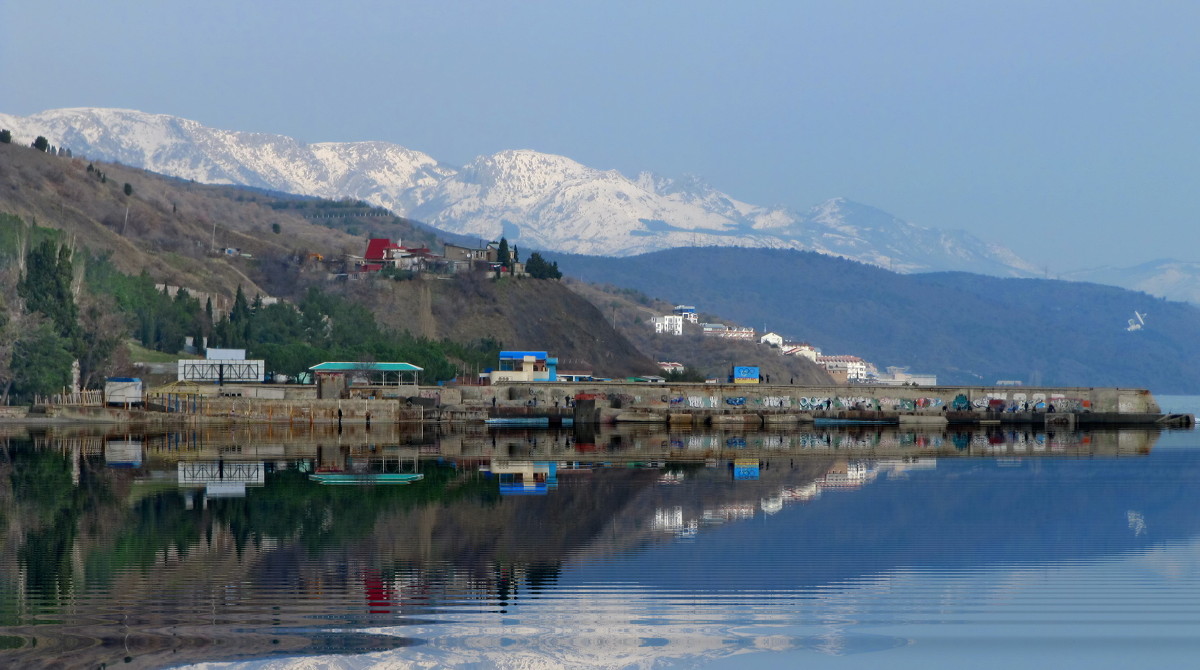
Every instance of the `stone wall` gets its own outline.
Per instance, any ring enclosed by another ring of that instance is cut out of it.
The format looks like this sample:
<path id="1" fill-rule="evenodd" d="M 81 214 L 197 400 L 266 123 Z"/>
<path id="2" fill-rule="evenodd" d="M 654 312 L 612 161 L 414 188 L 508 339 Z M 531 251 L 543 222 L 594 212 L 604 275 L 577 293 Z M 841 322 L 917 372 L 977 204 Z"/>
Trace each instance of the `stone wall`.
<path id="1" fill-rule="evenodd" d="M 681 410 L 770 410 L 859 409 L 927 413 L 955 409 L 1024 408 L 1030 411 L 1047 411 L 1052 404 L 1056 412 L 1157 413 L 1161 410 L 1150 392 L 1144 389 L 1020 387 L 931 387 L 852 385 L 821 387 L 749 384 L 515 383 L 479 388 L 480 401 L 487 403 L 495 396 L 498 405 L 521 405 L 533 403 L 542 406 L 550 406 L 579 394 L 595 395 L 599 406 L 618 409 Z"/>
<path id="2" fill-rule="evenodd" d="M 287 400 L 252 398 L 215 397 L 203 399 L 195 403 L 185 402 L 172 406 L 170 414 L 179 416 L 237 421 L 256 421 L 298 423 L 336 423 L 340 420 L 349 423 L 365 423 L 368 419 L 377 423 L 420 422 L 427 413 L 423 408 L 410 406 L 405 400 L 366 400 L 362 399 L 328 400 L 307 399 Z"/>
<path id="3" fill-rule="evenodd" d="M 438 410 L 458 414 L 513 407 L 547 408 L 566 407 L 578 394 L 592 398 L 605 417 L 623 410 L 643 410 L 661 413 L 700 411 L 708 413 L 768 412 L 797 413 L 809 411 L 858 409 L 915 414 L 938 414 L 953 410 L 1051 411 L 1064 413 L 1159 414 L 1160 409 L 1150 392 L 1142 389 L 1014 387 L 910 387 L 851 385 L 813 387 L 748 384 L 688 384 L 523 382 L 481 386 L 427 386 L 413 389 L 413 399 L 316 399 L 297 392 L 284 399 L 245 397 L 203 397 L 194 402 L 186 398 L 174 404 L 172 413 L 245 420 L 325 423 L 338 421 L 337 411 L 341 408 L 343 422 L 365 422 L 367 411 L 378 422 L 406 422 L 432 419 Z"/>

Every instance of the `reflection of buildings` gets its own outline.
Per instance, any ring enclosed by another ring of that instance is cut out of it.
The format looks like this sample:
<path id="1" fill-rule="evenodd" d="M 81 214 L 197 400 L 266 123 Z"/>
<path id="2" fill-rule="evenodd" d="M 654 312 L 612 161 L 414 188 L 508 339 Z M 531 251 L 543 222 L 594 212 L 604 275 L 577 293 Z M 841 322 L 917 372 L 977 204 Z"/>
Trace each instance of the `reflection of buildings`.
<path id="1" fill-rule="evenodd" d="M 786 487 L 781 492 L 781 497 L 786 502 L 807 502 L 816 498 L 820 495 L 820 488 L 816 482 L 813 482 L 802 486 Z"/>
<path id="2" fill-rule="evenodd" d="M 714 509 L 708 509 L 704 510 L 702 519 L 704 523 L 720 523 L 753 518 L 756 510 L 756 505 L 753 503 L 729 503 L 718 507 Z"/>
<path id="3" fill-rule="evenodd" d="M 913 470 L 927 470 L 936 468 L 937 460 L 933 458 L 900 458 L 880 461 L 860 460 L 836 462 L 824 475 L 807 484 L 782 486 L 776 493 L 761 495 L 756 503 L 736 501 L 702 510 L 699 519 L 686 519 L 682 505 L 655 509 L 651 527 L 656 531 L 672 533 L 679 537 L 689 537 L 695 534 L 700 524 L 713 525 L 753 518 L 759 510 L 765 515 L 773 515 L 782 511 L 786 505 L 799 502 L 806 503 L 818 498 L 823 490 L 850 490 L 859 488 L 873 481 L 881 474 L 901 475 Z M 680 483 L 679 477 L 663 475 L 657 480 L 660 485 L 672 485 Z M 740 459 L 730 464 L 735 466 L 744 460 Z M 709 468 L 716 467 L 716 462 L 709 462 Z M 758 461 L 754 461 L 754 469 L 757 474 Z"/>
<path id="4" fill-rule="evenodd" d="M 867 461 L 842 461 L 835 464 L 820 481 L 820 487 L 837 489 L 846 488 L 857 488 L 874 479 L 877 473 L 869 467 Z"/>
<path id="5" fill-rule="evenodd" d="M 557 488 L 557 463 L 549 461 L 495 461 L 490 464 L 480 466 L 480 471 L 496 477 L 499 481 L 500 493 L 504 495 L 544 495 L 550 490 Z"/>
<path id="6" fill-rule="evenodd" d="M 655 530 L 673 533 L 678 537 L 692 537 L 698 532 L 698 524 L 696 520 L 685 521 L 682 506 L 676 506 L 672 508 L 656 509 L 652 526 Z"/>
<path id="7" fill-rule="evenodd" d="M 937 458 L 909 458 L 907 459 L 890 459 L 877 461 L 875 465 L 876 470 L 880 472 L 888 472 L 890 477 L 902 476 L 909 471 L 920 470 L 933 470 L 937 468 Z"/>
<path id="8" fill-rule="evenodd" d="M 141 439 L 111 439 L 106 441 L 104 450 L 107 467 L 130 468 L 136 468 L 141 466 L 143 444 Z"/>
<path id="9" fill-rule="evenodd" d="M 264 463 L 260 461 L 251 462 L 217 460 L 219 461 L 180 461 L 177 467 L 178 483 L 180 487 L 198 488 L 203 487 L 207 498 L 220 497 L 243 497 L 247 486 L 263 486 L 265 482 L 265 472 Z"/>

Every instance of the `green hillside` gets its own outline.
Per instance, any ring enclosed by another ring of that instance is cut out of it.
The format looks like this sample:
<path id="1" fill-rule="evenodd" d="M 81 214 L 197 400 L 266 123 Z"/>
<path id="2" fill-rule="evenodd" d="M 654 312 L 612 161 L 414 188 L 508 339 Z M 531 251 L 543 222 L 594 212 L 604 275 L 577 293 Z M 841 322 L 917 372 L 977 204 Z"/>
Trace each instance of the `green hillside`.
<path id="1" fill-rule="evenodd" d="M 82 385 L 95 388 L 108 376 L 134 375 L 127 342 L 167 355 L 179 354 L 186 336 L 207 337 L 210 345 L 247 349 L 250 358 L 265 358 L 268 371 L 294 375 L 323 360 L 404 360 L 426 368 L 425 381 L 447 380 L 496 365 L 498 348 L 542 349 L 606 376 L 652 373 L 657 367 L 609 325 L 594 307 L 553 279 L 469 277 L 407 278 L 408 274 L 375 275 L 358 282 L 344 279 L 349 256 L 364 253 L 368 237 L 384 237 L 440 249 L 440 242 L 426 227 L 359 202 L 320 200 L 234 187 L 200 185 L 117 165 L 46 153 L 29 147 L 0 143 L 0 312 L 0 403 L 60 392 L 70 382 L 72 361 L 79 360 Z"/>

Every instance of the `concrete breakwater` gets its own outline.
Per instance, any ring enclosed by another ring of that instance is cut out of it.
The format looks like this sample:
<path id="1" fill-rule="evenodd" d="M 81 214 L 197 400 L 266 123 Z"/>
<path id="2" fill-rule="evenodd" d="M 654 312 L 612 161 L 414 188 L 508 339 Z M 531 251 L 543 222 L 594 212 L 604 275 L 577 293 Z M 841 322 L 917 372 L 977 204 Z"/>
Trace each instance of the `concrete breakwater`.
<path id="1" fill-rule="evenodd" d="M 765 425 L 793 423 L 923 425 L 982 424 L 1050 425 L 1063 427 L 1148 424 L 1193 426 L 1193 415 L 1164 415 L 1151 393 L 1146 389 L 1022 387 L 903 387 L 863 385 L 818 387 L 748 384 L 586 384 L 516 383 L 462 390 L 462 403 L 486 402 L 489 394 L 495 407 L 520 403 L 530 410 L 537 407 L 556 407 L 564 400 L 586 411 L 576 413 L 576 421 L 607 423 L 668 423 L 672 425 Z"/>
<path id="2" fill-rule="evenodd" d="M 760 384 L 665 384 L 605 382 L 514 382 L 474 387 L 352 387 L 345 399 L 318 399 L 312 386 L 266 384 L 257 388 L 246 384 L 235 397 L 228 386 L 217 395 L 161 397 L 147 406 L 154 411 L 217 419 L 320 424 L 345 423 L 475 423 L 498 418 L 545 418 L 555 425 L 570 417 L 577 424 L 637 423 L 683 425 L 891 424 L 900 425 L 1009 424 L 1066 427 L 1108 425 L 1193 425 L 1191 414 L 1165 414 L 1147 389 L 1018 387 L 879 387 L 865 384 L 812 387 Z M 271 397 L 260 396 L 258 390 L 271 390 Z"/>
<path id="3" fill-rule="evenodd" d="M 149 395 L 144 415 L 194 422 L 255 422 L 305 424 L 483 423 L 486 419 L 541 418 L 556 426 L 568 419 L 580 424 L 634 423 L 705 426 L 736 426 L 869 424 L 927 426 L 966 424 L 988 425 L 997 424 L 1072 427 L 1115 425 L 1192 426 L 1194 416 L 1164 414 L 1149 390 L 1116 388 L 988 387 L 801 386 L 749 384 L 662 384 L 606 382 L 520 382 L 481 386 L 405 386 L 380 389 L 350 387 L 351 398 L 317 399 L 315 387 L 299 385 L 254 385 L 199 387 L 187 394 Z M 70 420 L 83 409 L 49 407 L 44 416 Z M 137 420 L 128 412 L 112 410 L 123 414 L 114 421 Z"/>

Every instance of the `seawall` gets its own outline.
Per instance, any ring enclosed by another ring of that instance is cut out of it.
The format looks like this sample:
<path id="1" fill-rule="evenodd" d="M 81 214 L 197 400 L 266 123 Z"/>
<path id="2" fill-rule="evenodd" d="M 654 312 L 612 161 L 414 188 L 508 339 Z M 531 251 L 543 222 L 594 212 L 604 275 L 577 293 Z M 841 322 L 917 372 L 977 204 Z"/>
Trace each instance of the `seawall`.
<path id="1" fill-rule="evenodd" d="M 925 426 L 961 424 L 1009 424 L 1063 427 L 1117 425 L 1194 425 L 1193 415 L 1164 415 L 1150 390 L 1094 387 L 994 387 L 809 386 L 746 384 L 664 384 L 609 382 L 512 382 L 486 386 L 388 387 L 385 393 L 378 389 L 352 387 L 347 399 L 316 399 L 315 387 L 295 385 L 246 385 L 198 388 L 187 394 L 165 393 L 148 395 L 146 412 L 96 408 L 47 408 L 41 418 L 63 421 L 135 421 L 167 416 L 188 422 L 349 423 L 407 423 L 482 422 L 489 417 L 524 416 L 571 417 L 579 423 L 668 423 L 674 425 L 762 425 L 862 423 Z"/>
<path id="2" fill-rule="evenodd" d="M 1192 425 L 1192 415 L 1164 415 L 1150 390 L 1100 387 L 932 387 L 856 385 L 848 386 L 808 386 L 743 384 L 551 383 L 505 383 L 489 387 L 466 387 L 460 390 L 463 404 L 486 403 L 493 397 L 497 406 L 517 404 L 533 407 L 553 407 L 574 397 L 591 399 L 602 422 L 660 422 L 701 424 L 738 423 L 833 422 L 907 424 L 989 423 L 1086 425 L 1167 423 L 1174 425 Z"/>

